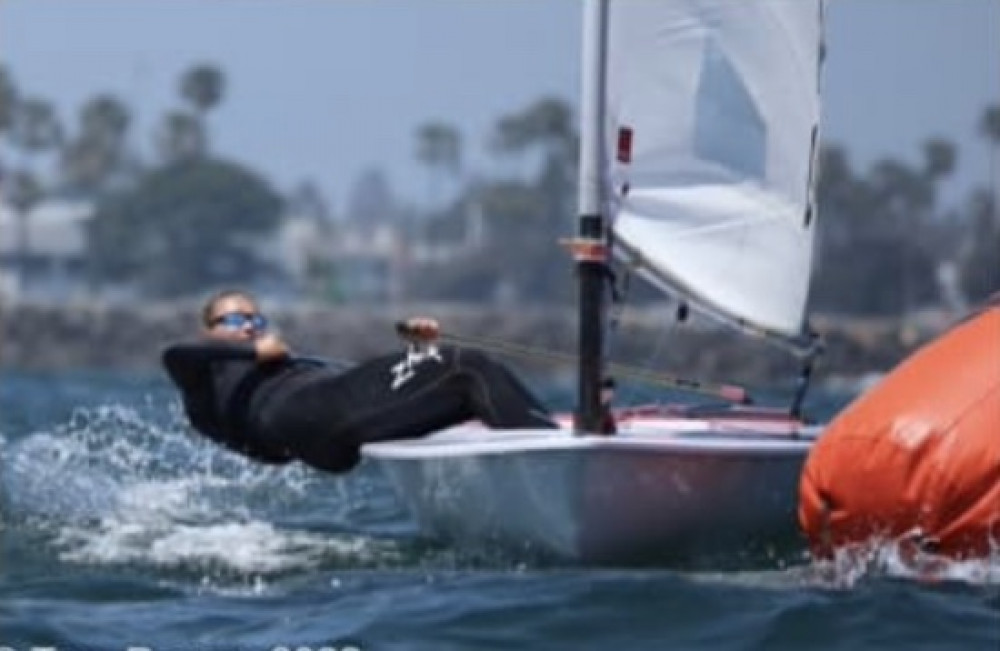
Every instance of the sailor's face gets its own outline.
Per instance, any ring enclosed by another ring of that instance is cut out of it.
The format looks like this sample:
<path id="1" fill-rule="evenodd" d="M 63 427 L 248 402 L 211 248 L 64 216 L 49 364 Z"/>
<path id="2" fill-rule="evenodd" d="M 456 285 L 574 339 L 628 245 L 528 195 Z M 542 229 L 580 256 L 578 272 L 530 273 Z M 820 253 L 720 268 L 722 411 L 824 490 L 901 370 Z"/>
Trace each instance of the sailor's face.
<path id="1" fill-rule="evenodd" d="M 267 326 L 266 321 L 259 311 L 256 305 L 250 298 L 239 295 L 230 295 L 222 298 L 214 304 L 209 320 L 205 327 L 206 333 L 210 338 L 231 341 L 251 341 L 264 334 Z"/>

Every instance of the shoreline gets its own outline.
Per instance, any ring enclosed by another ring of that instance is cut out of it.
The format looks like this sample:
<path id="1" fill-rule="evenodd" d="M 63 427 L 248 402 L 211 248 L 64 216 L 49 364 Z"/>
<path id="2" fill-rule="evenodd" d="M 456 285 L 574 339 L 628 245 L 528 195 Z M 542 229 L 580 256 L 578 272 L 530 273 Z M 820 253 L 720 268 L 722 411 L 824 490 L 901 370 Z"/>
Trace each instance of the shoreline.
<path id="1" fill-rule="evenodd" d="M 69 305 L 18 304 L 0 306 L 0 367 L 13 370 L 108 369 L 153 371 L 159 368 L 159 352 L 170 343 L 196 336 L 199 302 L 187 300 L 127 307 L 88 303 Z M 526 306 L 517 310 L 492 306 L 420 303 L 379 306 L 345 306 L 295 305 L 268 310 L 277 330 L 302 354 L 354 361 L 398 349 L 401 345 L 394 332 L 392 323 L 407 316 L 426 315 L 439 319 L 445 332 L 506 342 L 545 353 L 574 353 L 577 339 L 576 313 L 574 309 Z M 611 338 L 612 358 L 618 363 L 705 379 L 714 378 L 760 385 L 793 381 L 799 374 L 799 362 L 792 355 L 758 339 L 702 322 L 679 325 L 669 323 L 669 311 L 662 307 L 630 310 Z M 825 349 L 813 373 L 816 383 L 859 380 L 887 371 L 937 332 L 904 327 L 902 321 L 825 317 L 816 317 L 814 324 L 823 337 Z M 498 354 L 515 367 L 540 375 L 553 371 L 550 363 Z M 558 372 L 570 371 L 561 363 Z"/>

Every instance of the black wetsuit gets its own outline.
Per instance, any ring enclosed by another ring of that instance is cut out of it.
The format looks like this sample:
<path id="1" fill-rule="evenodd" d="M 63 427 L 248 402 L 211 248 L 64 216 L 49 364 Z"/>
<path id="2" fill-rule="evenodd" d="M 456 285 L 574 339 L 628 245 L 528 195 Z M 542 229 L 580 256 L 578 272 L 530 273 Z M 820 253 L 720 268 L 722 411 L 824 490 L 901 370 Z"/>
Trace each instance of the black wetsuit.
<path id="1" fill-rule="evenodd" d="M 194 428 L 215 441 L 261 462 L 282 463 L 297 459 L 314 467 L 335 472 L 350 470 L 360 461 L 360 446 L 369 442 L 418 437 L 476 417 L 491 427 L 514 428 L 555 427 L 546 410 L 508 369 L 476 351 L 445 347 L 416 356 L 402 352 L 379 357 L 344 371 L 310 360 L 292 358 L 273 362 L 257 362 L 252 344 L 204 341 L 172 345 L 163 352 L 163 364 L 182 393 L 185 410 Z"/>

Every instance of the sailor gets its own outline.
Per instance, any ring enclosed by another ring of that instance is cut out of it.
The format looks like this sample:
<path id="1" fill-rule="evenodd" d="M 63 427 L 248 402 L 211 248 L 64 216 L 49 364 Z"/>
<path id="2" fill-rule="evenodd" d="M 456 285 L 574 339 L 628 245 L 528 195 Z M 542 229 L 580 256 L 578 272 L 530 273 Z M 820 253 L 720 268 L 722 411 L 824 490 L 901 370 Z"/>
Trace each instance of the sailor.
<path id="1" fill-rule="evenodd" d="M 209 298 L 201 311 L 202 335 L 198 340 L 170 345 L 163 353 L 162 362 L 181 394 L 185 411 L 194 429 L 212 440 L 260 462 L 281 464 L 296 460 L 325 471 L 346 472 L 360 463 L 360 448 L 364 443 L 419 437 L 475 418 L 494 428 L 552 428 L 557 426 L 548 412 L 509 369 L 477 351 L 437 345 L 439 324 L 430 318 L 412 318 L 398 325 L 400 332 L 410 343 L 408 350 L 380 356 L 344 370 L 315 359 L 295 357 L 287 344 L 271 331 L 253 296 L 245 291 L 227 289 Z"/>

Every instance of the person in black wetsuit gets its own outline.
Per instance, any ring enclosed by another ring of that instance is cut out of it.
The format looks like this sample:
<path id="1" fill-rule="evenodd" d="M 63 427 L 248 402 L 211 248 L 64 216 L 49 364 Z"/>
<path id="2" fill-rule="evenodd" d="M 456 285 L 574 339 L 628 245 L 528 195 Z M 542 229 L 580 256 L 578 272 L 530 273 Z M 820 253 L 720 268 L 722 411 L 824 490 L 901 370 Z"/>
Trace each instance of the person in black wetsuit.
<path id="1" fill-rule="evenodd" d="M 285 463 L 296 460 L 326 471 L 345 472 L 358 464 L 363 443 L 418 437 L 474 418 L 497 428 L 556 428 L 547 410 L 508 369 L 478 351 L 434 345 L 439 325 L 431 318 L 408 319 L 403 329 L 413 345 L 408 350 L 373 358 L 345 371 L 312 359 L 294 357 L 282 339 L 270 332 L 254 298 L 246 292 L 232 290 L 219 293 L 208 300 L 201 313 L 203 336 L 197 341 L 178 343 L 166 348 L 161 359 L 170 377 L 181 392 L 184 408 L 194 429 L 219 443 L 263 463 Z"/>

